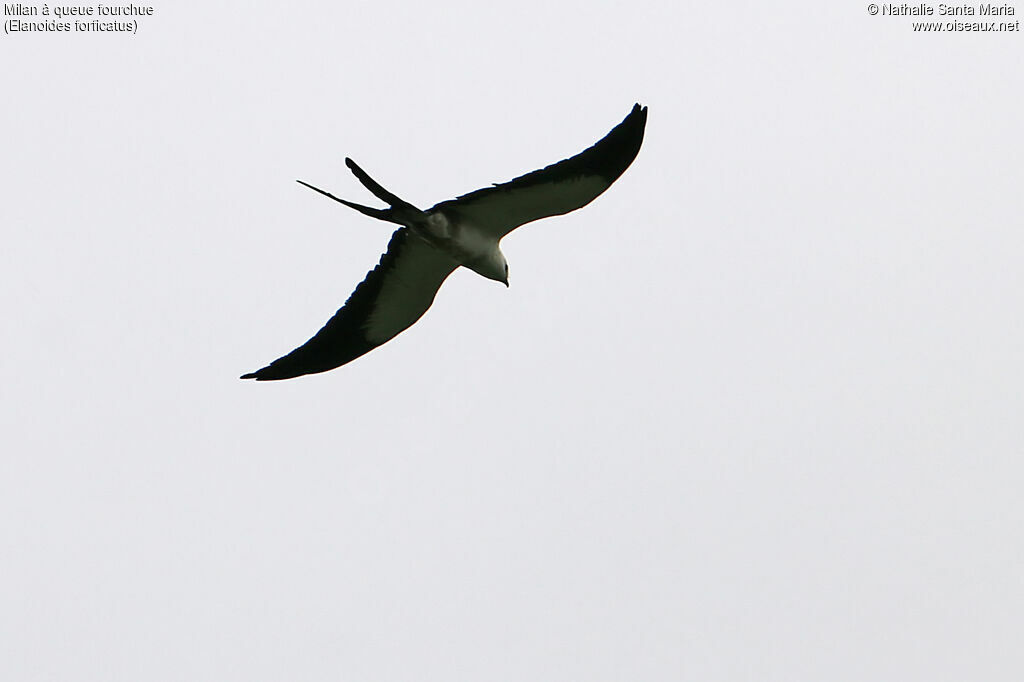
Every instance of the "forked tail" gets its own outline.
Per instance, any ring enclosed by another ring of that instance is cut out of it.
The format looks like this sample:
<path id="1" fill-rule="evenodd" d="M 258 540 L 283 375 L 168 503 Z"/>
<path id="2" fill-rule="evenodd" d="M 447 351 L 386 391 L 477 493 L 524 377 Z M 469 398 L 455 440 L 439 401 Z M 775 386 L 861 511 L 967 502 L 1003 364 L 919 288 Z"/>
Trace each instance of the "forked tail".
<path id="1" fill-rule="evenodd" d="M 356 177 L 370 192 L 389 205 L 389 209 L 377 209 L 339 198 L 328 192 L 298 179 L 298 183 L 366 215 L 381 220 L 407 226 L 415 222 L 419 222 L 425 219 L 424 213 L 419 209 L 391 193 L 374 180 L 354 162 L 349 158 L 345 158 L 346 164 Z"/>

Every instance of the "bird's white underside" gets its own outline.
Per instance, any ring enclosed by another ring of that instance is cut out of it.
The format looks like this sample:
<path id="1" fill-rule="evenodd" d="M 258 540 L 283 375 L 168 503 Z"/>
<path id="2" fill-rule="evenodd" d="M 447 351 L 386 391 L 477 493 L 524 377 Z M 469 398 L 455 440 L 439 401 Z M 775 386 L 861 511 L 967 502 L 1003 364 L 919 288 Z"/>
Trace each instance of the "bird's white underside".
<path id="1" fill-rule="evenodd" d="M 438 244 L 431 244 L 420 238 L 414 238 L 389 270 L 373 310 L 364 327 L 367 340 L 374 343 L 383 343 L 411 325 L 428 309 L 444 280 L 457 267 L 492 250 L 497 250 L 500 239 L 521 224 L 535 220 L 536 216 L 555 215 L 571 211 L 590 201 L 608 186 L 603 177 L 581 176 L 556 183 L 546 183 L 519 189 L 511 196 L 501 193 L 460 206 L 458 223 L 433 218 L 427 226 Z"/>

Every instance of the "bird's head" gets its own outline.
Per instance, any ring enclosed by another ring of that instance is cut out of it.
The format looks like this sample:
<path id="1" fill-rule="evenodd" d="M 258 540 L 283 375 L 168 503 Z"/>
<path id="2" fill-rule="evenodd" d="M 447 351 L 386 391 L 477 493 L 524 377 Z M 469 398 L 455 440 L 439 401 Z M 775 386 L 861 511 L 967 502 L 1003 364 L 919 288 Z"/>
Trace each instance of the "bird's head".
<path id="1" fill-rule="evenodd" d="M 465 266 L 483 276 L 489 279 L 502 283 L 507 287 L 509 286 L 509 266 L 502 252 L 497 248 L 494 249 L 475 259 L 466 263 Z"/>

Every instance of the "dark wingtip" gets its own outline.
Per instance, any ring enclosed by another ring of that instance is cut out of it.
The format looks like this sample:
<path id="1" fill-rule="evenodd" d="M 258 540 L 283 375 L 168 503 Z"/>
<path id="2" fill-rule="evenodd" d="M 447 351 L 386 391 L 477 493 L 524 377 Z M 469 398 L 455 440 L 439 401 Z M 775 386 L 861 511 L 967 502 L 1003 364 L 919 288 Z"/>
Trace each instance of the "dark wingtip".
<path id="1" fill-rule="evenodd" d="M 646 122 L 648 107 L 640 105 L 639 103 L 635 103 L 629 115 L 627 115 L 626 120 L 635 117 L 641 118 L 645 122 Z"/>
<path id="2" fill-rule="evenodd" d="M 281 367 L 275 367 L 276 362 L 253 372 L 242 375 L 239 379 L 252 379 L 261 382 L 295 377 L 301 374 L 290 373 L 286 371 L 281 371 Z"/>
<path id="3" fill-rule="evenodd" d="M 307 374 L 325 371 L 324 369 L 309 369 L 301 368 L 297 370 L 293 363 L 282 363 L 277 361 L 259 370 L 242 375 L 239 379 L 251 379 L 261 382 L 274 381 L 293 378 Z"/>
<path id="4" fill-rule="evenodd" d="M 632 163 L 642 146 L 647 118 L 647 107 L 635 103 L 630 113 L 601 140 L 589 150 L 588 163 L 610 183 L 618 179 Z"/>

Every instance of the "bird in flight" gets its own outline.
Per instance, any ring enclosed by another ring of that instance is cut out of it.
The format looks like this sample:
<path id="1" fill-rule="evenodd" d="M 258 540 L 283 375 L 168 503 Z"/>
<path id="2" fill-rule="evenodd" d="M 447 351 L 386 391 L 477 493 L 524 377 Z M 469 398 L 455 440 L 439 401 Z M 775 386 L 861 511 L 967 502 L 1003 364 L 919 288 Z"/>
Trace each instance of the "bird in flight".
<path id="1" fill-rule="evenodd" d="M 547 217 L 565 214 L 585 206 L 611 186 L 633 162 L 641 147 L 648 110 L 636 103 L 625 119 L 593 146 L 572 157 L 517 178 L 440 203 L 424 211 L 388 192 L 348 157 L 345 163 L 359 181 L 389 208 L 378 209 L 347 201 L 302 181 L 297 182 L 370 217 L 401 225 L 393 234 L 385 254 L 334 316 L 307 342 L 259 370 L 240 376 L 261 381 L 286 379 L 335 369 L 382 345 L 415 323 L 427 311 L 443 281 L 460 265 L 508 286 L 508 264 L 499 246 L 500 240 L 517 227 Z"/>

